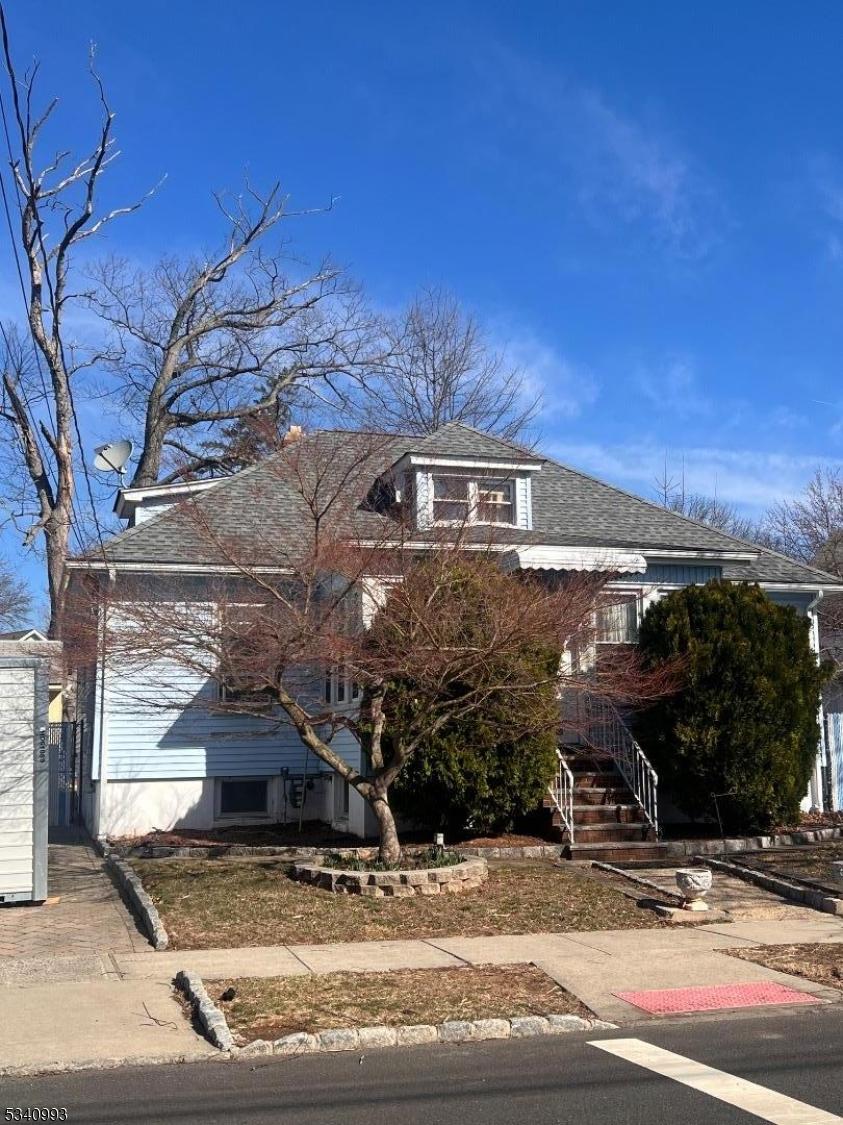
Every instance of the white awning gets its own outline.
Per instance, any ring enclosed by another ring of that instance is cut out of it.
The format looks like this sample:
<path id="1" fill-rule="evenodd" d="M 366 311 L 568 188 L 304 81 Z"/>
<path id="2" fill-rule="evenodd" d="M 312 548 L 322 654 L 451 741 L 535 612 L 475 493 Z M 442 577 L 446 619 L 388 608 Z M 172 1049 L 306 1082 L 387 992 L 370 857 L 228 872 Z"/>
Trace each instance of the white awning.
<path id="1" fill-rule="evenodd" d="M 611 548 L 534 546 L 515 547 L 504 556 L 503 565 L 508 570 L 525 569 L 627 573 L 644 573 L 647 568 L 647 561 L 641 553 L 635 551 Z"/>

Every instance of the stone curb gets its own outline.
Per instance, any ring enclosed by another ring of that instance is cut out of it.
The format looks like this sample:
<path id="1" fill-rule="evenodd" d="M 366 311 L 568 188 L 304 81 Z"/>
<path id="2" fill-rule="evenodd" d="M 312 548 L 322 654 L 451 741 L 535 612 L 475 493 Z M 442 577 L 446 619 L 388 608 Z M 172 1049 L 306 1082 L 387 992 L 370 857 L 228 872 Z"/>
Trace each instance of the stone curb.
<path id="1" fill-rule="evenodd" d="M 201 977 L 186 970 L 180 970 L 175 977 L 175 984 L 185 995 L 191 1004 L 194 1016 L 201 1026 L 207 1039 L 216 1047 L 223 1051 L 231 1051 L 235 1049 L 235 1043 L 224 1014 L 209 997 Z"/>
<path id="2" fill-rule="evenodd" d="M 662 888 L 659 884 L 630 870 L 618 867 L 608 863 L 599 861 L 593 861 L 592 866 L 599 869 L 621 877 L 631 882 L 653 891 L 662 897 L 675 901 L 680 904 L 684 902 L 682 895 L 676 892 Z"/>
<path id="3" fill-rule="evenodd" d="M 131 906 L 139 916 L 156 951 L 167 950 L 169 943 L 169 937 L 153 902 L 143 886 L 141 879 L 110 845 L 101 841 L 95 841 L 97 849 L 104 858 L 107 869 L 112 873 Z"/>
<path id="4" fill-rule="evenodd" d="M 795 832 L 765 836 L 754 836 L 705 841 L 695 840 L 665 841 L 666 855 L 671 857 L 682 856 L 703 858 L 708 855 L 716 855 L 824 842 L 843 838 L 843 827 L 824 828 L 800 830 Z"/>
<path id="5" fill-rule="evenodd" d="M 806 905 L 816 910 L 836 915 L 843 915 L 843 899 L 798 883 L 779 877 L 756 871 L 731 861 L 717 860 L 702 856 L 697 856 L 698 861 L 709 867 L 737 877 L 745 881 L 770 891 L 786 899 Z"/>
<path id="6" fill-rule="evenodd" d="M 290 1057 L 305 1054 L 342 1052 L 439 1043 L 459 1044 L 501 1039 L 512 1039 L 597 1030 L 614 1030 L 618 1025 L 609 1022 L 572 1015 L 550 1015 L 467 1021 L 446 1021 L 438 1025 L 408 1025 L 393 1027 L 382 1025 L 358 1028 L 333 1028 L 314 1034 L 298 1032 L 273 1040 L 256 1040 L 242 1047 L 236 1046 L 224 1014 L 211 1000 L 200 976 L 182 969 L 176 976 L 176 984 L 192 1002 L 195 1014 L 211 1043 L 231 1056 L 246 1057 L 273 1055 Z"/>

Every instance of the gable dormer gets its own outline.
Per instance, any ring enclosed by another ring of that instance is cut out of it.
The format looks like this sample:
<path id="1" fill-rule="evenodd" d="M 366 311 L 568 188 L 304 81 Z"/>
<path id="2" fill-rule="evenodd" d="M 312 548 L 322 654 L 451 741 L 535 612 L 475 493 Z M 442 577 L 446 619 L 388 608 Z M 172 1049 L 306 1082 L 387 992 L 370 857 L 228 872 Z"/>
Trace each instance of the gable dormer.
<path id="1" fill-rule="evenodd" d="M 127 527 L 133 527 L 158 514 L 180 503 L 189 497 L 211 488 L 220 481 L 231 478 L 211 478 L 163 485 L 159 484 L 151 486 L 119 489 L 113 509 L 119 518 L 127 521 Z"/>

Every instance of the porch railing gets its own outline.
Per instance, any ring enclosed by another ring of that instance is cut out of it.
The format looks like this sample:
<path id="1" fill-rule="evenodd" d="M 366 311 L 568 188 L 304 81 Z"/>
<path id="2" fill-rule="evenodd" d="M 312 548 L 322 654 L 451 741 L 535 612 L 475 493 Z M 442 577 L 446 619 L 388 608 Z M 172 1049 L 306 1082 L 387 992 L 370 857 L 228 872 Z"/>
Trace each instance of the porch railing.
<path id="1" fill-rule="evenodd" d="M 608 701 L 589 696 L 586 703 L 588 715 L 587 727 L 588 731 L 587 740 L 593 750 L 610 758 L 620 772 L 653 829 L 658 835 L 658 775 L 614 706 Z"/>
<path id="2" fill-rule="evenodd" d="M 574 815 L 573 811 L 574 797 L 574 776 L 561 752 L 557 749 L 557 770 L 554 783 L 547 787 L 554 805 L 558 810 L 564 826 L 567 831 L 570 843 L 574 843 Z"/>

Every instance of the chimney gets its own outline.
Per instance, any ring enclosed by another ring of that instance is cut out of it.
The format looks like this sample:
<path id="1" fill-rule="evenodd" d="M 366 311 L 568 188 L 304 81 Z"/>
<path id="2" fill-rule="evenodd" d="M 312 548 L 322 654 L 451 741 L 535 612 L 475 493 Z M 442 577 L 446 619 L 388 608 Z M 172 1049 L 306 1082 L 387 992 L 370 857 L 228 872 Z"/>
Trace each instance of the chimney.
<path id="1" fill-rule="evenodd" d="M 286 446 L 299 440 L 303 435 L 303 430 L 301 425 L 290 425 L 287 432 L 284 435 L 282 439 L 282 446 Z"/>

